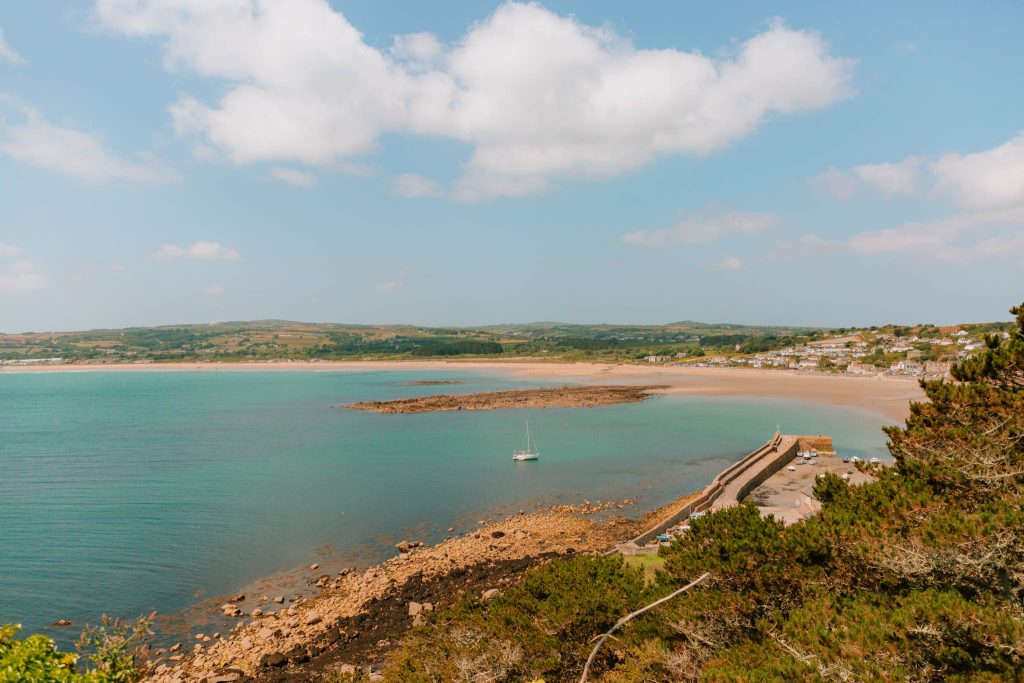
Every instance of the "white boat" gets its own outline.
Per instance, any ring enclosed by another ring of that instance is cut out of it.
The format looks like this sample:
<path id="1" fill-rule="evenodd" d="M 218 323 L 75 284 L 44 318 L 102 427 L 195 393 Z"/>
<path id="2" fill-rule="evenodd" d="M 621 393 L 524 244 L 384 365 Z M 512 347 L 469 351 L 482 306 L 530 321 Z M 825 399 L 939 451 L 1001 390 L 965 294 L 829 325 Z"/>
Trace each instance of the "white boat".
<path id="1" fill-rule="evenodd" d="M 512 456 L 513 461 L 522 461 L 537 460 L 540 454 L 536 448 L 536 445 L 533 441 L 530 433 L 528 421 L 526 424 L 526 434 L 527 438 L 526 443 L 526 448 L 523 450 L 515 451 Z"/>

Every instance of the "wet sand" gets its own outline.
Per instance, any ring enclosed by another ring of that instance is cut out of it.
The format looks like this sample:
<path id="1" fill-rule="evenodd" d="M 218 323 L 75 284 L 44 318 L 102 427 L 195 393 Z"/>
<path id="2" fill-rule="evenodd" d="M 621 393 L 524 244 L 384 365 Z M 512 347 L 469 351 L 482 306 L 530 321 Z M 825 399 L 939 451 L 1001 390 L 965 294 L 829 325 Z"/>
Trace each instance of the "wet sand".
<path id="1" fill-rule="evenodd" d="M 521 378 L 584 384 L 667 385 L 659 392 L 674 395 L 777 398 L 855 408 L 883 415 L 894 422 L 902 422 L 909 413 L 909 401 L 923 400 L 924 395 L 916 379 L 892 377 L 808 374 L 787 370 L 761 370 L 734 368 L 703 368 L 697 367 L 527 361 L 332 361 L 292 362 L 282 361 L 227 363 L 204 362 L 116 364 L 73 364 L 54 366 L 1 366 L 0 374 L 15 372 L 184 371 L 379 371 L 397 370 L 418 371 L 473 370 L 499 372 Z"/>

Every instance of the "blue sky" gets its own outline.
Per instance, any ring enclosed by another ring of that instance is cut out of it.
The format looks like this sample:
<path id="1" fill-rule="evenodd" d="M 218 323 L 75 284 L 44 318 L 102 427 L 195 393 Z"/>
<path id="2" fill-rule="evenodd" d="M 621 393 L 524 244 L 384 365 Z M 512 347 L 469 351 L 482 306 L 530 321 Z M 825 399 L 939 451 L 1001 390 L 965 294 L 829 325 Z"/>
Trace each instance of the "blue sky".
<path id="1" fill-rule="evenodd" d="M 380 3 L 314 0 L 50 0 L 0 6 L 0 331 L 50 330 L 267 318 L 343 322 L 459 325 L 546 320 L 581 322 L 664 322 L 682 320 L 827 325 L 994 320 L 1024 297 L 1024 95 L 1019 85 L 1024 5 L 1015 2 L 965 3 L 729 3 L 727 8 L 685 3 Z"/>

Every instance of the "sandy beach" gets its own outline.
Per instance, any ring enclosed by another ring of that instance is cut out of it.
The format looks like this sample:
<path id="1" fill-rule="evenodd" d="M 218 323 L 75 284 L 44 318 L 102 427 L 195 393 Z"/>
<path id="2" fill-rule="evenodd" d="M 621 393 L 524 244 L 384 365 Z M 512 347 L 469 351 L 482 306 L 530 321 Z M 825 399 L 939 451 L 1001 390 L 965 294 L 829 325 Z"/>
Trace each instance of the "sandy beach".
<path id="1" fill-rule="evenodd" d="M 414 371 L 475 370 L 499 372 L 522 378 L 571 383 L 634 384 L 658 384 L 667 386 L 660 392 L 668 394 L 701 396 L 775 398 L 855 408 L 880 414 L 895 422 L 902 422 L 908 414 L 910 400 L 923 400 L 923 392 L 915 379 L 903 378 L 808 374 L 785 370 L 760 370 L 733 368 L 701 368 L 697 367 L 524 361 L 329 361 L 295 362 L 281 361 L 228 363 L 206 362 L 118 364 L 82 364 L 27 366 L 0 366 L 0 374 L 18 372 L 110 372 L 196 371 L 219 372 L 244 371 L 375 371 L 401 370 Z"/>

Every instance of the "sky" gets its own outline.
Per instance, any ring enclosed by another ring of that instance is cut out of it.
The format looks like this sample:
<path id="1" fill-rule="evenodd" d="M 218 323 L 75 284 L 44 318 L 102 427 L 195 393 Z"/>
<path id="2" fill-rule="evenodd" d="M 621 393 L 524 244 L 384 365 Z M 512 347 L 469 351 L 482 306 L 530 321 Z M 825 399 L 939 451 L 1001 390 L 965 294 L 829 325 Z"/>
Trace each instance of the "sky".
<path id="1" fill-rule="evenodd" d="M 0 3 L 0 332 L 17 332 L 264 319 L 447 326 L 510 322 L 657 323 L 680 321 L 838 326 L 1007 320 L 1009 307 L 1024 300 L 1024 46 L 1024 2 L 813 3 L 570 2 L 522 3 L 307 0 L 43 0 Z"/>

